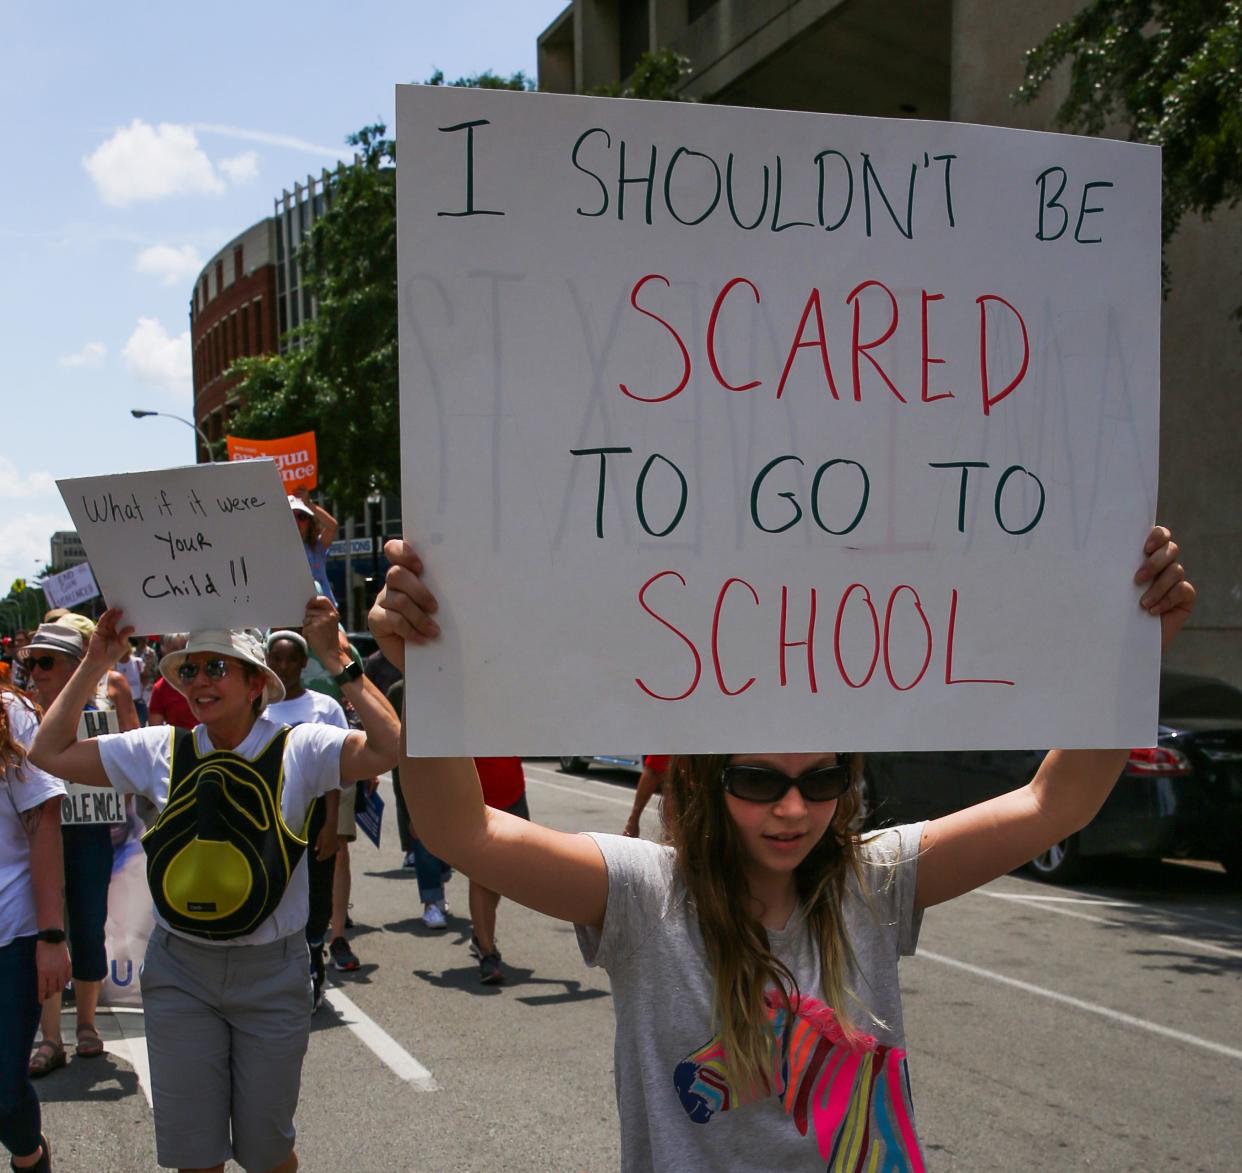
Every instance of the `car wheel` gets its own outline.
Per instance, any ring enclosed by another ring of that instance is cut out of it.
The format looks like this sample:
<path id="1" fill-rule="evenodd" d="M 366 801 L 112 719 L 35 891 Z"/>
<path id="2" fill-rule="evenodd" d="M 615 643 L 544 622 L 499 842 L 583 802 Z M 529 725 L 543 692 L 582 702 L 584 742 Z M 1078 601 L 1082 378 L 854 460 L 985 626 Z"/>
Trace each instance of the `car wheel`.
<path id="1" fill-rule="evenodd" d="M 559 759 L 561 772 L 576 773 L 585 771 L 589 765 L 588 759 L 584 757 L 560 757 Z"/>
<path id="2" fill-rule="evenodd" d="M 1068 883 L 1079 877 L 1083 870 L 1083 863 L 1080 855 L 1077 837 L 1073 835 L 1056 843 L 1032 860 L 1029 865 L 1030 870 L 1039 878 L 1054 883 Z"/>

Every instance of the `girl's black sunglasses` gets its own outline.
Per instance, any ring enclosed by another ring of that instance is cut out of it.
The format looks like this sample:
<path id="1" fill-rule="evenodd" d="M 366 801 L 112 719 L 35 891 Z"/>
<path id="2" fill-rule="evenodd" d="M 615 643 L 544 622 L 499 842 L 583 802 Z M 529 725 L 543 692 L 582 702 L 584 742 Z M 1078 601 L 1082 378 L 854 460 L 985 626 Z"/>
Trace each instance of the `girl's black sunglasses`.
<path id="1" fill-rule="evenodd" d="M 783 798 L 791 786 L 796 786 L 806 802 L 824 802 L 839 798 L 848 790 L 851 783 L 851 766 L 848 759 L 834 765 L 814 768 L 794 778 L 776 769 L 757 765 L 730 764 L 723 768 L 722 777 L 724 789 L 733 796 L 744 801 L 762 803 L 775 803 Z"/>
<path id="2" fill-rule="evenodd" d="M 229 668 L 228 661 L 222 657 L 203 662 L 202 669 L 208 679 L 218 681 L 227 675 Z M 188 684 L 197 677 L 199 670 L 199 665 L 185 660 L 176 670 L 178 679 L 183 683 Z"/>

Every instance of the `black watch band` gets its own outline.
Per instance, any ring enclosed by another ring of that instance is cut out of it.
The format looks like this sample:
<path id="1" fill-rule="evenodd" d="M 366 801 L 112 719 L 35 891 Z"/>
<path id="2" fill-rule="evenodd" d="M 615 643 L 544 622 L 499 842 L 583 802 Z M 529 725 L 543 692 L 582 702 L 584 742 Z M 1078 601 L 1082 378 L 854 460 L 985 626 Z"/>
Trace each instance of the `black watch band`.
<path id="1" fill-rule="evenodd" d="M 36 934 L 36 939 L 41 942 L 52 944 L 60 944 L 66 942 L 66 934 L 63 929 L 53 928 L 39 930 Z"/>
<path id="2" fill-rule="evenodd" d="M 331 678 L 332 683 L 339 688 L 355 681 L 362 677 L 363 673 L 362 665 L 356 661 L 351 660 L 342 671 Z"/>

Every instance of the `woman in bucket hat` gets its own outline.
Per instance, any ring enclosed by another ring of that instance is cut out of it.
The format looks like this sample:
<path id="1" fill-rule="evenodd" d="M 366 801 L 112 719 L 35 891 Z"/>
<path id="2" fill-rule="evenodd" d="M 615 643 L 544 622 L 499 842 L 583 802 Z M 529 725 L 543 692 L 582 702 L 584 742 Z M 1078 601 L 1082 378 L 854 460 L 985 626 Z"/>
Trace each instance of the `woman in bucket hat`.
<path id="1" fill-rule="evenodd" d="M 309 723 L 292 729 L 266 717 L 265 705 L 284 696 L 280 681 L 267 666 L 259 638 L 247 631 L 194 631 L 184 649 L 163 657 L 160 673 L 185 695 L 199 724 L 192 732 L 164 726 L 77 742 L 75 713 L 130 634 L 118 609 L 106 611 L 72 680 L 49 711 L 32 751 L 32 760 L 59 777 L 145 796 L 161 814 L 143 840 L 156 920 L 142 974 L 159 1164 L 183 1169 L 220 1170 L 231 1157 L 249 1173 L 290 1173 L 297 1168 L 293 1121 L 310 1024 L 311 991 L 304 928 L 308 913 L 305 828 L 312 800 L 347 781 L 388 770 L 398 758 L 399 722 L 387 700 L 338 652 L 336 611 L 325 598 L 307 604 L 302 631 L 361 717 L 362 733 Z"/>

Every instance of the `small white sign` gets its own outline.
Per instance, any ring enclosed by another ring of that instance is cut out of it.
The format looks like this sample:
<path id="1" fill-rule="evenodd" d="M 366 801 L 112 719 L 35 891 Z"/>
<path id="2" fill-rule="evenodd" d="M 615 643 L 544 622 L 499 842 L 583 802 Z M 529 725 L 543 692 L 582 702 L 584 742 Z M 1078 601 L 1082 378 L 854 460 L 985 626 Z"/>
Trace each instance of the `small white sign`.
<path id="1" fill-rule="evenodd" d="M 53 608 L 69 608 L 94 598 L 100 593 L 88 562 L 82 563 L 63 572 L 43 579 L 39 585 L 43 591 L 46 599 Z"/>
<path id="2" fill-rule="evenodd" d="M 69 783 L 61 808 L 61 825 L 120 824 L 126 820 L 124 796 L 109 787 L 95 787 Z M 77 740 L 85 740 L 102 734 L 119 732 L 119 725 L 114 710 L 84 710 L 79 720 Z"/>
<path id="3" fill-rule="evenodd" d="M 124 621 L 143 633 L 300 624 L 306 604 L 317 592 L 274 460 L 263 459 L 57 481 L 107 604 L 124 610 Z"/>

